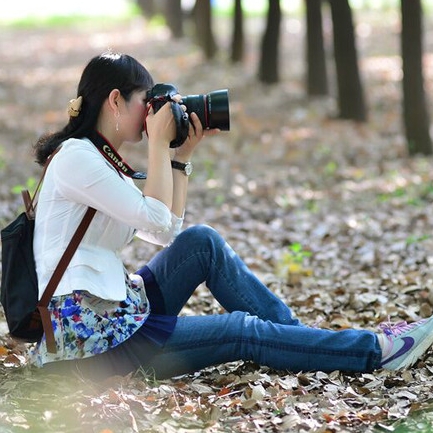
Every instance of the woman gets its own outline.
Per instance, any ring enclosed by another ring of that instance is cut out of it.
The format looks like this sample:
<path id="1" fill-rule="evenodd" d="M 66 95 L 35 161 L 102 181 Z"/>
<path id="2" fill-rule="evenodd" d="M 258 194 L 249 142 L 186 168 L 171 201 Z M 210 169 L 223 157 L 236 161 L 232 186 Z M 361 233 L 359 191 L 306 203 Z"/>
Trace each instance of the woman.
<path id="1" fill-rule="evenodd" d="M 58 149 L 48 167 L 38 202 L 34 243 L 40 296 L 77 226 L 89 206 L 98 211 L 63 277 L 49 306 L 57 348 L 57 354 L 48 353 L 44 337 L 31 354 L 33 364 L 53 372 L 61 368 L 76 368 L 95 379 L 116 374 L 126 374 L 141 367 L 160 379 L 195 371 L 208 366 L 236 360 L 251 360 L 277 369 L 369 371 L 379 368 L 396 369 L 411 366 L 433 343 L 433 318 L 410 324 L 383 325 L 383 333 L 355 330 L 333 331 L 305 327 L 293 317 L 291 310 L 258 280 L 216 231 L 209 227 L 200 225 L 181 231 L 186 199 L 190 161 L 196 147 L 204 135 L 212 135 L 219 131 L 204 131 L 198 117 L 192 112 L 188 138 L 185 143 L 173 150 L 168 147 L 176 131 L 170 104 L 165 104 L 156 114 L 146 99 L 146 92 L 154 83 L 148 71 L 134 59 L 126 55 L 108 53 L 93 58 L 84 70 L 78 87 L 77 98 L 70 103 L 68 124 L 59 132 L 41 138 L 36 146 L 37 161 L 42 164 Z M 125 173 L 135 173 L 124 163 L 121 169 L 101 149 L 106 149 L 120 161 L 117 152 L 124 142 L 139 142 L 142 138 L 144 124 L 148 135 L 148 174 L 142 192 Z M 126 274 L 118 252 L 135 235 L 146 241 L 167 246 L 131 277 Z M 197 286 L 204 282 L 228 313 L 208 316 L 176 317 Z"/>

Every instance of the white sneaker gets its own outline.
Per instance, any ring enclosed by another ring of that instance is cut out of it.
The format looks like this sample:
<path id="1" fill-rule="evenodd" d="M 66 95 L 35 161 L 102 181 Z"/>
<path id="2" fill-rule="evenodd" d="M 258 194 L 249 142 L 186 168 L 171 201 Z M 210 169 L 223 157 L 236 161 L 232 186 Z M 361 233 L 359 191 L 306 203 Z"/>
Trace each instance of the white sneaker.
<path id="1" fill-rule="evenodd" d="M 387 322 L 382 323 L 378 326 L 382 331 L 385 342 L 385 346 L 388 346 L 388 349 L 385 348 L 382 356 L 381 367 L 390 370 L 396 370 L 410 367 L 426 352 L 433 343 L 433 315 L 432 317 L 408 324 L 405 321 L 394 324 Z"/>

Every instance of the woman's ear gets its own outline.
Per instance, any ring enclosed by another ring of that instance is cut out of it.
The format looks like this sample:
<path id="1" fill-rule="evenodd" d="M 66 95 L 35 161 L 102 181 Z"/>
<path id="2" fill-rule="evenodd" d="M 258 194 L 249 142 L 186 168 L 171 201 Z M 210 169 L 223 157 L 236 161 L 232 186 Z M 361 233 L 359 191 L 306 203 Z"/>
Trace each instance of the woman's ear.
<path id="1" fill-rule="evenodd" d="M 113 89 L 110 93 L 108 97 L 108 104 L 111 110 L 116 114 L 119 112 L 119 104 L 121 96 L 119 89 Z"/>

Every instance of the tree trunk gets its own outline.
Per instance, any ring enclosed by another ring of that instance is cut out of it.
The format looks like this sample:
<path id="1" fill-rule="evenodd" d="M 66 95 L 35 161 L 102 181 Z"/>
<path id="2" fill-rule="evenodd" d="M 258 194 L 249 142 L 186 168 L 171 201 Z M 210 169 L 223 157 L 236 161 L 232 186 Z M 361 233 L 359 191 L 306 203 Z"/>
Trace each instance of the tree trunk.
<path id="1" fill-rule="evenodd" d="M 232 44 L 231 61 L 234 63 L 243 61 L 244 51 L 244 36 L 243 19 L 242 0 L 235 0 L 234 19 L 234 23 Z"/>
<path id="2" fill-rule="evenodd" d="M 170 29 L 171 33 L 174 38 L 182 38 L 184 34 L 183 29 L 183 17 L 182 13 L 181 0 L 165 0 L 166 4 L 165 5 L 165 13 L 167 24 Z"/>
<path id="3" fill-rule="evenodd" d="M 278 65 L 279 61 L 279 51 L 280 29 L 281 15 L 280 0 L 269 0 L 269 4 L 266 29 L 262 38 L 261 51 L 261 56 L 259 66 L 259 81 L 270 84 L 279 82 L 279 69 Z"/>
<path id="4" fill-rule="evenodd" d="M 429 119 L 425 96 L 422 63 L 422 8 L 420 0 L 401 0 L 402 24 L 401 44 L 403 67 L 403 114 L 408 150 L 410 155 L 421 154 L 428 155 L 432 154 L 432 142 L 429 130 Z"/>
<path id="5" fill-rule="evenodd" d="M 353 22 L 351 9 L 348 0 L 329 0 L 331 7 L 331 11 L 333 27 L 334 54 L 336 66 L 339 110 L 340 110 L 339 117 L 343 119 L 350 119 L 360 121 L 366 121 L 367 115 L 357 59 L 357 54 Z"/>
<path id="6" fill-rule="evenodd" d="M 195 22 L 196 26 L 196 34 L 198 43 L 202 49 L 207 59 L 211 59 L 216 55 L 217 48 L 212 29 L 211 4 L 211 0 L 196 0 L 194 11 Z"/>
<path id="7" fill-rule="evenodd" d="M 306 12 L 306 49 L 307 91 L 308 96 L 322 96 L 328 94 L 327 73 L 322 24 L 322 0 L 305 0 Z"/>
<path id="8" fill-rule="evenodd" d="M 139 7 L 143 15 L 147 17 L 148 18 L 152 18 L 156 13 L 156 9 L 154 0 L 136 0 Z"/>

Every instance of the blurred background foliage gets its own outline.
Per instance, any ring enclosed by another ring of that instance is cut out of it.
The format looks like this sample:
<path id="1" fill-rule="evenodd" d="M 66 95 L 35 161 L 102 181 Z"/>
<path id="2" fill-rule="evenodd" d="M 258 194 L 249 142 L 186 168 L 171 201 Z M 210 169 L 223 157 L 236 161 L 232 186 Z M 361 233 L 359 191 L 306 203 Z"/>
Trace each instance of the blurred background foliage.
<path id="1" fill-rule="evenodd" d="M 379 19 L 382 13 L 391 11 L 399 15 L 399 30 L 400 52 L 395 54 L 400 57 L 402 69 L 401 79 L 402 87 L 402 127 L 405 133 L 408 153 L 428 155 L 432 154 L 432 143 L 430 130 L 429 103 L 425 89 L 424 15 L 432 13 L 433 2 L 424 0 L 259 0 L 252 1 L 232 0 L 103 0 L 63 2 L 52 0 L 29 1 L 21 0 L 2 5 L 1 25 L 27 26 L 44 25 L 66 25 L 73 22 L 85 23 L 98 18 L 106 20 L 130 19 L 142 13 L 152 25 L 168 27 L 172 39 L 191 38 L 200 47 L 206 60 L 213 60 L 222 49 L 228 52 L 227 61 L 241 64 L 245 58 L 245 18 L 255 16 L 263 17 L 264 23 L 261 39 L 256 48 L 258 52 L 257 80 L 266 84 L 275 84 L 281 82 L 280 56 L 284 55 L 281 48 L 281 29 L 286 14 L 294 15 L 305 21 L 305 93 L 309 98 L 329 95 L 330 83 L 335 82 L 339 118 L 367 123 L 369 110 L 367 105 L 357 45 L 357 35 L 361 29 L 357 27 L 356 16 L 358 9 L 370 9 Z M 332 42 L 331 53 L 327 52 L 324 42 L 324 27 L 332 26 Z M 228 46 L 220 47 L 215 33 L 230 32 Z M 232 25 L 222 27 L 213 20 L 217 16 L 225 16 Z M 327 61 L 331 56 L 334 61 L 332 70 Z"/>

